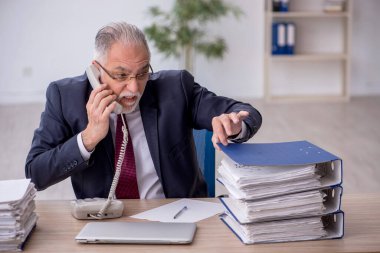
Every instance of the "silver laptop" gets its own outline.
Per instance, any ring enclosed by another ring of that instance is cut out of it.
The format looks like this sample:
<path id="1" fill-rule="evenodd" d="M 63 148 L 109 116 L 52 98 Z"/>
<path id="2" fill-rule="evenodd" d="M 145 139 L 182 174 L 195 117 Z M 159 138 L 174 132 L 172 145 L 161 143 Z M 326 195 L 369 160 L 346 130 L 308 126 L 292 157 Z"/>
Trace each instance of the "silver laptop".
<path id="1" fill-rule="evenodd" d="M 75 238 L 76 241 L 82 243 L 118 243 L 141 244 L 188 244 L 192 242 L 196 231 L 196 223 L 176 223 L 154 222 L 91 222 L 86 224 Z"/>

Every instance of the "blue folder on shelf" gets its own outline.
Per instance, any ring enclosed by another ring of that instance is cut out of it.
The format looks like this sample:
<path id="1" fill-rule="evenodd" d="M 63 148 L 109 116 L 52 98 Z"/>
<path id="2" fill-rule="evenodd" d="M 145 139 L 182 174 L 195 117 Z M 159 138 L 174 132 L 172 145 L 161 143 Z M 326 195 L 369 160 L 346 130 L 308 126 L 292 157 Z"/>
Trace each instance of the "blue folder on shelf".
<path id="1" fill-rule="evenodd" d="M 289 10 L 289 0 L 282 0 L 279 2 L 281 2 L 279 10 L 281 12 L 288 12 Z"/>
<path id="2" fill-rule="evenodd" d="M 281 55 L 286 53 L 286 24 L 284 23 L 278 23 L 276 22 L 272 24 L 272 54 L 275 55 Z"/>
<path id="3" fill-rule="evenodd" d="M 284 22 L 273 22 L 272 25 L 272 55 L 292 55 L 296 52 L 295 51 L 296 27 L 294 23 Z"/>
<path id="4" fill-rule="evenodd" d="M 296 28 L 294 23 L 286 23 L 286 39 L 285 54 L 289 55 L 293 55 L 295 51 L 295 38 Z"/>

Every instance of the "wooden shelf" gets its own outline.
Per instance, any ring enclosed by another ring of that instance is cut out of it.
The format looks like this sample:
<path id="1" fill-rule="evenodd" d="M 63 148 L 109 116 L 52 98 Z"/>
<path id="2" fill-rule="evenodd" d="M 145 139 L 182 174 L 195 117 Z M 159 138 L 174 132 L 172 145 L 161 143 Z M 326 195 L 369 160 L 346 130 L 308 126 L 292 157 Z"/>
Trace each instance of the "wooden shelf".
<path id="1" fill-rule="evenodd" d="M 272 12 L 272 0 L 266 0 L 265 23 L 265 66 L 264 93 L 267 101 L 313 101 L 317 100 L 334 101 L 345 101 L 349 99 L 351 51 L 352 7 L 352 0 L 345 0 L 344 12 L 324 12 L 322 8 L 324 0 L 290 0 L 289 12 Z M 272 22 L 287 23 L 293 23 L 296 28 L 295 55 L 272 55 Z M 329 51 L 333 53 L 325 53 Z"/>
<path id="2" fill-rule="evenodd" d="M 346 60 L 347 58 L 347 54 L 325 53 L 316 54 L 318 53 L 314 54 L 305 54 L 285 55 L 269 55 L 269 58 L 274 61 L 327 61 Z"/>
<path id="3" fill-rule="evenodd" d="M 304 94 L 306 95 L 283 95 L 279 96 L 275 95 L 271 95 L 265 99 L 270 102 L 275 103 L 277 102 L 282 103 L 287 102 L 285 103 L 298 102 L 306 103 L 321 102 L 345 102 L 349 101 L 349 96 L 333 95 L 328 94 L 322 95 L 324 94 L 316 95 L 310 95 Z"/>
<path id="4" fill-rule="evenodd" d="M 274 18 L 342 18 L 347 17 L 350 15 L 346 12 L 330 12 L 332 13 L 326 12 L 313 12 L 310 11 L 306 12 L 271 12 L 268 14 Z"/>

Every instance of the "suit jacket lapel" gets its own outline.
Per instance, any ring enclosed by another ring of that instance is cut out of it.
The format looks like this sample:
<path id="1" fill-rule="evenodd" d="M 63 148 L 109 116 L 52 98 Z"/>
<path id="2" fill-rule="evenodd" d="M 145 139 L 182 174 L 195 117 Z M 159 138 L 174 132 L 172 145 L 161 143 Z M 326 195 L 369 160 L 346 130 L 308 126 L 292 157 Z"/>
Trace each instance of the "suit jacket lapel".
<path id="1" fill-rule="evenodd" d="M 140 108 L 142 120 L 147 141 L 148 145 L 152 158 L 156 171 L 161 183 L 163 183 L 161 174 L 159 152 L 159 142 L 157 112 L 158 114 L 157 104 L 155 100 L 153 87 L 151 82 L 148 82 L 146 88 L 142 97 L 140 101 Z"/>
<path id="2" fill-rule="evenodd" d="M 115 153 L 113 141 L 111 131 L 109 130 L 106 137 L 103 139 L 104 143 L 105 149 L 109 163 L 113 173 L 114 173 L 115 169 L 114 168 L 114 159 Z"/>

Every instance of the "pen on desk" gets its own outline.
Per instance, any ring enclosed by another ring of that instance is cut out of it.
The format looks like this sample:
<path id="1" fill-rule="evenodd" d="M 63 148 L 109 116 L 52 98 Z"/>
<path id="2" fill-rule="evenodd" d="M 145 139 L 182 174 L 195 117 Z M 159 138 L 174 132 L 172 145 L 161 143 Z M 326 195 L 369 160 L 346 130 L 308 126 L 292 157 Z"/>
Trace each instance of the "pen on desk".
<path id="1" fill-rule="evenodd" d="M 187 206 L 185 206 L 175 214 L 173 218 L 174 219 L 178 218 L 186 209 L 187 211 Z"/>

